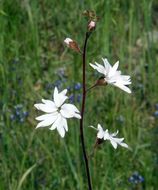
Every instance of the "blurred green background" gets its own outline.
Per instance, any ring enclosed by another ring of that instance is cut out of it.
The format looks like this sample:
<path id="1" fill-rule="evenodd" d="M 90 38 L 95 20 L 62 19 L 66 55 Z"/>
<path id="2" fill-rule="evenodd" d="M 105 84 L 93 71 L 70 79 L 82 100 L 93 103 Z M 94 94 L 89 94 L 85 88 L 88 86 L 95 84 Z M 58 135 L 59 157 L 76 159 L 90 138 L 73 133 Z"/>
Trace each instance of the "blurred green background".
<path id="1" fill-rule="evenodd" d="M 79 135 L 79 120 L 68 120 L 69 130 L 64 139 L 60 138 L 57 132 L 46 129 L 34 130 L 37 123 L 34 118 L 39 114 L 33 107 L 34 103 L 40 102 L 42 98 L 51 99 L 55 85 L 60 89 L 69 88 L 70 101 L 80 108 L 81 102 L 82 62 L 80 55 L 65 47 L 63 41 L 67 36 L 78 42 L 82 48 L 88 21 L 81 15 L 84 10 L 94 10 L 100 18 L 96 28 L 88 43 L 87 67 L 87 86 L 91 86 L 97 80 L 98 76 L 88 63 L 96 61 L 102 63 L 101 57 L 107 57 L 112 65 L 120 59 L 120 68 L 124 74 L 129 74 L 132 79 L 132 96 L 116 88 L 109 86 L 95 89 L 88 94 L 85 117 L 85 134 L 87 150 L 90 153 L 95 142 L 96 132 L 87 126 L 100 124 L 112 132 L 119 130 L 119 137 L 125 136 L 125 142 L 132 148 L 128 150 L 120 147 L 115 151 L 108 141 L 101 145 L 90 159 L 90 166 L 94 190 L 154 190 L 158 189 L 158 122 L 158 100 L 157 96 L 158 90 L 158 42 L 158 2 L 151 0 L 102 0 L 98 1 L 92 0 L 29 0 L 0 0 L 0 7 L 0 131 L 0 190 L 82 190 L 87 189 L 85 170 L 81 149 Z"/>

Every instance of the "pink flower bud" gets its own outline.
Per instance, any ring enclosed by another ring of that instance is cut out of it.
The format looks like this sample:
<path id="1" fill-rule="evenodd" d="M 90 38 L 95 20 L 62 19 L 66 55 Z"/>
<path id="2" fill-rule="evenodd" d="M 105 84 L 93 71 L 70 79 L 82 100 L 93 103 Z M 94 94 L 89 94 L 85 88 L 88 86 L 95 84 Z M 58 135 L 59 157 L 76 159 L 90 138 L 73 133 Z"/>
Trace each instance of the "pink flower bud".
<path id="1" fill-rule="evenodd" d="M 88 30 L 90 31 L 94 30 L 96 26 L 96 22 L 92 21 L 90 21 L 88 25 Z"/>
<path id="2" fill-rule="evenodd" d="M 64 41 L 67 46 L 69 47 L 70 43 L 74 41 L 70 38 L 66 38 Z"/>
<path id="3" fill-rule="evenodd" d="M 81 51 L 79 47 L 78 46 L 77 42 L 74 41 L 70 38 L 66 38 L 64 41 L 67 46 L 72 49 L 76 51 L 77 52 L 81 53 Z"/>

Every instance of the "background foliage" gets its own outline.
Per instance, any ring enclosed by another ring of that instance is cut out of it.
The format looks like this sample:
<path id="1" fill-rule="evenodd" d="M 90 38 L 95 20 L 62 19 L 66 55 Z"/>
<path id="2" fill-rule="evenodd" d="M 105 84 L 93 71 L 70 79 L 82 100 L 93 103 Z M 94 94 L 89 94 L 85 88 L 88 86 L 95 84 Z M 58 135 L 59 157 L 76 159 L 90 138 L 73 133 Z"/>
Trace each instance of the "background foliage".
<path id="1" fill-rule="evenodd" d="M 158 115 L 157 85 L 158 81 L 158 53 L 158 30 L 157 26 L 158 6 L 157 1 L 149 0 L 132 1 L 112 0 L 102 0 L 98 1 L 92 0 L 80 0 L 76 1 L 68 0 L 0 0 L 0 123 L 0 190 L 42 190 L 76 189 L 81 190 L 86 189 L 86 181 L 79 137 L 79 122 L 75 120 L 69 121 L 69 131 L 64 139 L 60 138 L 56 131 L 51 132 L 45 129 L 35 130 L 37 113 L 33 107 L 34 103 L 40 101 L 42 97 L 50 99 L 55 85 L 60 89 L 69 88 L 70 100 L 80 107 L 81 95 L 81 57 L 63 46 L 64 37 L 70 37 L 78 42 L 82 48 L 87 22 L 81 13 L 86 9 L 95 10 L 97 14 L 101 18 L 94 33 L 91 37 L 88 46 L 87 69 L 88 86 L 92 85 L 99 76 L 89 67 L 88 62 L 101 62 L 101 57 L 107 57 L 112 64 L 120 59 L 120 67 L 124 73 L 132 75 L 132 96 L 114 87 L 98 88 L 88 94 L 86 109 L 85 134 L 88 152 L 91 152 L 97 134 L 87 126 L 95 125 L 99 122 L 112 132 L 119 128 L 120 136 L 125 136 L 125 141 L 132 149 L 126 150 L 120 147 L 115 151 L 108 142 L 102 145 L 90 159 L 93 186 L 95 190 L 108 190 L 115 189 L 119 190 L 136 189 L 157 190 L 158 153 L 157 149 L 158 137 L 157 121 Z"/>

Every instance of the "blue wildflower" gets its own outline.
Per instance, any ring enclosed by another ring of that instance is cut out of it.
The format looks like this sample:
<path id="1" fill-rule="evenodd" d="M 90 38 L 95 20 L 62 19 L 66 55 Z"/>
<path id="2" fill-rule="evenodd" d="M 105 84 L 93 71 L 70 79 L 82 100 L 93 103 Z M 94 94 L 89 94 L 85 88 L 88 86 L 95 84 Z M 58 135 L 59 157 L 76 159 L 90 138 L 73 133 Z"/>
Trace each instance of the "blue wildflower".
<path id="1" fill-rule="evenodd" d="M 14 107 L 13 113 L 10 115 L 10 119 L 13 121 L 21 122 L 21 123 L 25 121 L 25 120 L 28 116 L 29 115 L 28 111 L 25 111 L 22 104 L 19 104 L 15 106 Z"/>
<path id="2" fill-rule="evenodd" d="M 57 80 L 54 82 L 54 86 L 60 89 L 62 86 L 62 81 L 61 80 Z"/>
<path id="3" fill-rule="evenodd" d="M 23 114 L 25 117 L 28 117 L 29 113 L 28 111 L 24 111 Z"/>
<path id="4" fill-rule="evenodd" d="M 74 95 L 72 93 L 69 97 L 69 99 L 70 103 L 74 103 L 75 99 Z"/>
<path id="5" fill-rule="evenodd" d="M 75 84 L 74 87 L 75 90 L 80 90 L 82 86 L 81 83 L 80 84 L 79 82 Z"/>
<path id="6" fill-rule="evenodd" d="M 128 181 L 133 184 L 136 184 L 144 182 L 144 178 L 137 172 L 134 172 L 132 176 L 130 177 L 129 177 Z"/>
<path id="7" fill-rule="evenodd" d="M 77 96 L 77 102 L 80 103 L 81 101 L 82 96 L 83 95 L 79 94 Z"/>

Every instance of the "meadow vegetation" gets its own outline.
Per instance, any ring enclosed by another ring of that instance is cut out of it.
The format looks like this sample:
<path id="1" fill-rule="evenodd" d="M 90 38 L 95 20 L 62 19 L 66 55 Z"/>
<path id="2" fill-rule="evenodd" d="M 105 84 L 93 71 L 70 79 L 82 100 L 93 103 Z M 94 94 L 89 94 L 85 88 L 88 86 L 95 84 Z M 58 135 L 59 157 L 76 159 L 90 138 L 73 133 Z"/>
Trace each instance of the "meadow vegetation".
<path id="1" fill-rule="evenodd" d="M 79 108 L 81 101 L 82 64 L 80 55 L 65 47 L 62 41 L 67 37 L 74 38 L 82 48 L 87 22 L 81 13 L 86 9 L 94 10 L 100 18 L 95 31 L 88 42 L 87 69 L 88 86 L 92 85 L 98 78 L 98 74 L 94 72 L 88 64 L 96 61 L 101 63 L 101 57 L 107 57 L 111 64 L 120 61 L 120 68 L 124 74 L 128 74 L 132 77 L 131 95 L 111 86 L 103 87 L 98 87 L 89 93 L 86 104 L 85 123 L 85 133 L 87 149 L 90 154 L 95 143 L 96 133 L 87 126 L 100 124 L 112 132 L 119 128 L 119 135 L 125 137 L 125 142 L 130 146 L 130 150 L 119 147 L 115 151 L 108 141 L 101 145 L 90 159 L 90 166 L 94 190 L 126 190 L 130 189 L 147 190 L 156 190 L 158 186 L 158 148 L 158 100 L 157 96 L 158 92 L 158 24 L 158 2 L 151 0 L 129 0 L 125 1 L 119 0 L 102 0 L 98 1 L 92 0 L 80 0 L 76 1 L 68 0 L 29 0 L 0 0 L 0 6 L 0 131 L 0 190 L 83 190 L 87 187 L 86 183 L 84 165 L 79 137 L 79 120 L 69 120 L 69 131 L 64 139 L 61 139 L 57 132 L 44 129 L 35 130 L 37 113 L 33 106 L 43 98 L 50 99 L 55 85 L 60 89 L 68 88 L 71 101 Z"/>

